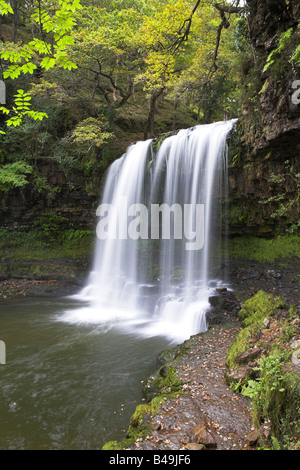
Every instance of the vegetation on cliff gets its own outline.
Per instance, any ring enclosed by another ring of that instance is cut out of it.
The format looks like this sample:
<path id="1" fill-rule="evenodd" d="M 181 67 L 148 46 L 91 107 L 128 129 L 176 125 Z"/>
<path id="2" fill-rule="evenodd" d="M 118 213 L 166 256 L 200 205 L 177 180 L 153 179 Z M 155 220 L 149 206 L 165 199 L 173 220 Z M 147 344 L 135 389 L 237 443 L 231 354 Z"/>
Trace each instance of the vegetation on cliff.
<path id="1" fill-rule="evenodd" d="M 299 449 L 300 441 L 299 427 L 300 391 L 299 361 L 296 357 L 300 352 L 300 343 L 299 339 L 300 325 L 299 313 L 296 307 L 287 305 L 282 298 L 273 296 L 260 290 L 251 298 L 246 301 L 239 313 L 239 317 L 243 324 L 243 328 L 234 341 L 229 350 L 226 361 L 227 370 L 226 378 L 232 389 L 250 397 L 252 406 L 254 423 L 258 432 L 261 447 L 278 449 Z"/>

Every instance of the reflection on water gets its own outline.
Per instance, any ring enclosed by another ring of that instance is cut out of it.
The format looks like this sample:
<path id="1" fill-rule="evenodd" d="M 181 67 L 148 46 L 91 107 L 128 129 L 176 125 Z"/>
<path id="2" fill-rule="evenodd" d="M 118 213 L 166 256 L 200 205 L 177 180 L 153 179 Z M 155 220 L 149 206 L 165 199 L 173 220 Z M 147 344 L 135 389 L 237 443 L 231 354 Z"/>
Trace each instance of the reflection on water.
<path id="1" fill-rule="evenodd" d="M 0 449 L 100 449 L 107 440 L 124 438 L 130 417 L 136 406 L 142 399 L 140 382 L 154 372 L 156 354 L 170 345 L 167 338 L 139 336 L 125 328 L 119 329 L 116 323 L 108 321 L 101 324 L 89 323 L 72 323 L 65 321 L 66 312 L 80 307 L 75 299 L 26 299 L 21 301 L 8 302 L 0 306 L 0 339 L 6 343 L 6 365 L 0 365 Z M 81 301 L 80 308 L 84 307 Z"/>

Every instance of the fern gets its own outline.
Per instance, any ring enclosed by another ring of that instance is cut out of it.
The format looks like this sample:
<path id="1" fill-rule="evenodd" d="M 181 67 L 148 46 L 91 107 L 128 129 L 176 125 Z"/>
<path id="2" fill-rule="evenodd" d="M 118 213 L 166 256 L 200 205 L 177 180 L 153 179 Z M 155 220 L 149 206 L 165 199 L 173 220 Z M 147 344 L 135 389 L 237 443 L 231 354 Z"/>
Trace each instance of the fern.
<path id="1" fill-rule="evenodd" d="M 275 436 L 271 436 L 273 446 L 273 450 L 281 450 L 280 444 L 278 440 Z"/>
<path id="2" fill-rule="evenodd" d="M 278 47 L 272 51 L 271 52 L 268 57 L 265 65 L 263 69 L 263 73 L 264 72 L 269 69 L 270 66 L 274 64 L 276 59 L 276 55 L 280 53 L 288 44 L 291 38 L 293 32 L 293 28 L 291 28 L 281 34 L 279 40 Z"/>

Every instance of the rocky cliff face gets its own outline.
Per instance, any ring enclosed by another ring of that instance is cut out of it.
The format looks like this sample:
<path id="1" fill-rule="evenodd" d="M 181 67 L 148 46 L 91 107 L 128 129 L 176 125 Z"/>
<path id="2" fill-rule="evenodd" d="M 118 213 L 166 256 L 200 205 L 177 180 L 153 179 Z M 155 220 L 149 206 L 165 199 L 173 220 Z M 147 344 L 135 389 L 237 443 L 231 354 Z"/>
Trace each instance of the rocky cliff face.
<path id="1" fill-rule="evenodd" d="M 238 125 L 237 147 L 233 153 L 229 175 L 229 183 L 231 195 L 230 224 L 231 233 L 245 233 L 257 235 L 274 235 L 287 229 L 295 233 L 299 219 L 299 188 L 300 180 L 297 176 L 300 172 L 300 92 L 300 68 L 290 59 L 299 43 L 299 29 L 300 5 L 298 0 L 247 0 L 246 7 L 252 54 L 245 62 L 241 79 L 241 86 L 243 90 L 243 100 L 242 113 Z"/>
<path id="2" fill-rule="evenodd" d="M 39 169 L 40 175 L 46 177 L 50 189 L 40 192 L 34 191 L 32 185 L 29 184 L 21 189 L 17 188 L 3 194 L 0 199 L 0 203 L 1 225 L 10 230 L 24 230 L 33 228 L 40 218 L 46 214 L 50 213 L 69 220 L 71 226 L 75 229 L 87 229 L 94 230 L 95 226 L 95 215 L 98 199 L 98 195 L 89 195 L 85 188 L 85 179 L 83 174 L 79 172 L 74 172 L 71 176 L 71 180 L 67 180 L 65 174 L 59 167 L 58 163 L 51 159 L 46 159 L 39 162 Z"/>
<path id="3" fill-rule="evenodd" d="M 251 146 L 256 150 L 271 146 L 284 145 L 292 139 L 299 138 L 300 120 L 299 94 L 295 90 L 300 88 L 300 69 L 291 59 L 300 39 L 299 23 L 300 13 L 300 5 L 298 0 L 247 0 L 248 26 L 252 50 L 252 56 L 247 62 L 242 79 L 247 85 L 249 92 L 245 93 L 241 120 L 242 142 Z M 270 54 L 273 54 L 269 61 L 275 61 L 265 69 Z M 289 31 L 287 38 L 281 37 Z"/>

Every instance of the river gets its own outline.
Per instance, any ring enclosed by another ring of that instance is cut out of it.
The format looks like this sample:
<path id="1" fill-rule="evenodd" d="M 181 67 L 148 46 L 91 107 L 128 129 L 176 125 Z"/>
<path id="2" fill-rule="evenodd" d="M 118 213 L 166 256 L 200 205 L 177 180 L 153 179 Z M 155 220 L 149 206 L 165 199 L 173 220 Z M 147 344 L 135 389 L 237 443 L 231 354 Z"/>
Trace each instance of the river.
<path id="1" fill-rule="evenodd" d="M 137 405 L 142 402 L 142 389 L 141 382 L 154 372 L 156 367 L 155 358 L 160 351 L 170 346 L 169 338 L 139 335 L 125 326 L 109 321 L 101 324 L 66 321 L 66 313 L 84 307 L 73 298 L 51 299 L 32 298 L 6 302 L 0 305 L 0 339 L 6 343 L 6 363 L 0 365 L 0 449 L 25 450 L 77 450 L 101 449 L 104 443 L 110 440 L 119 440 L 125 437 L 130 417 Z"/>

